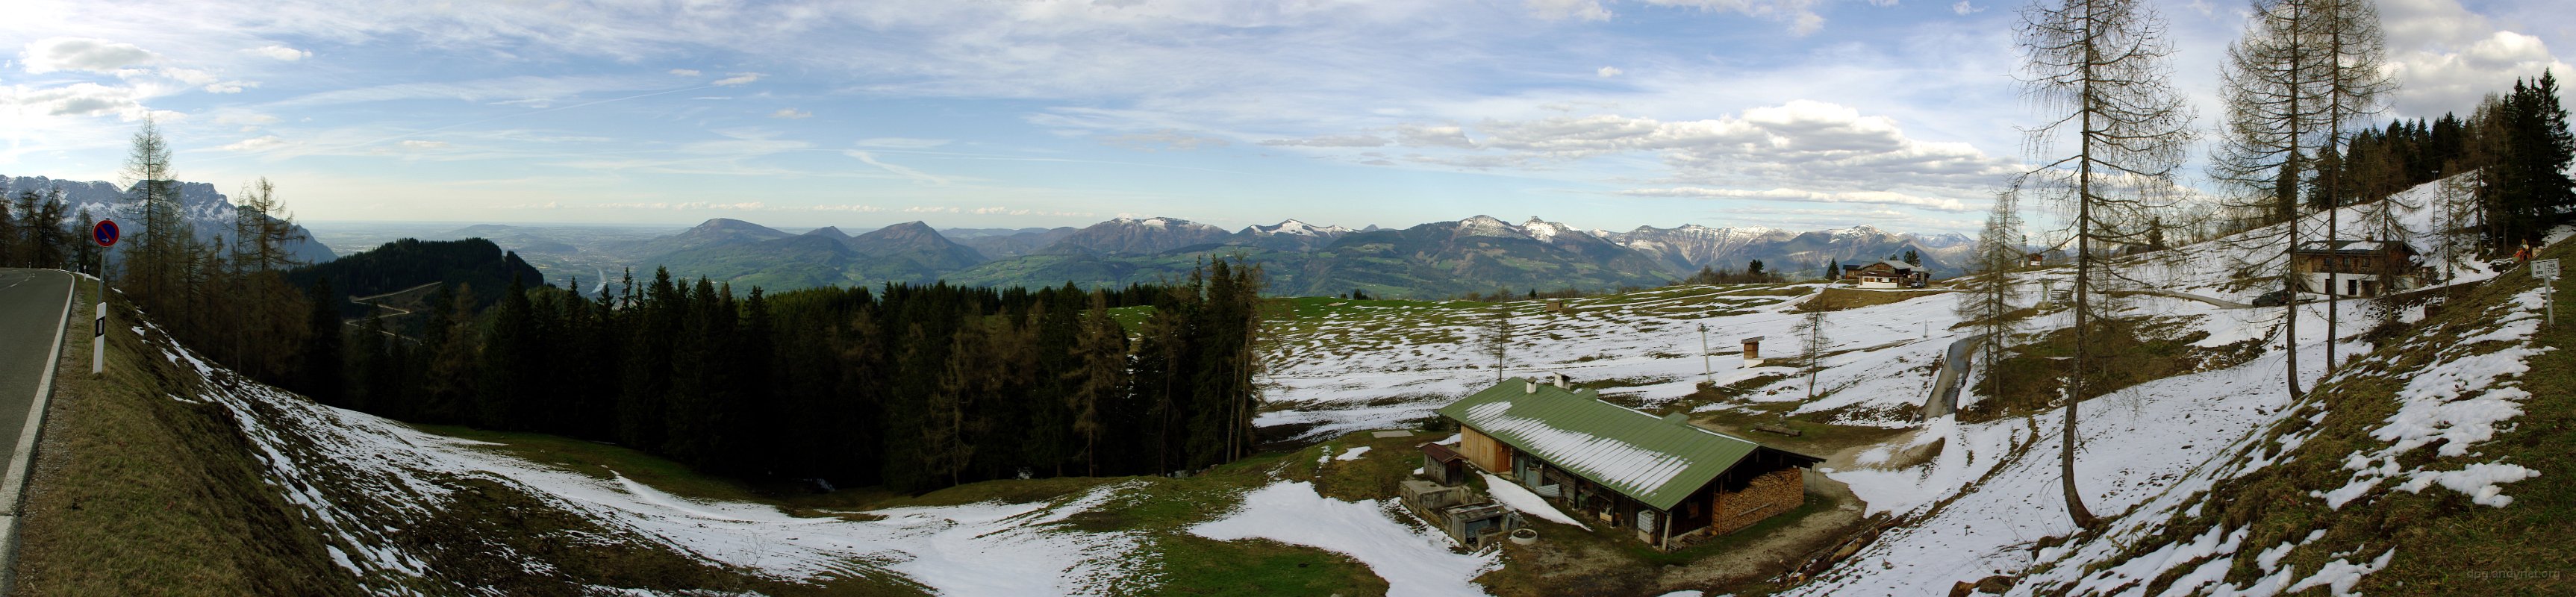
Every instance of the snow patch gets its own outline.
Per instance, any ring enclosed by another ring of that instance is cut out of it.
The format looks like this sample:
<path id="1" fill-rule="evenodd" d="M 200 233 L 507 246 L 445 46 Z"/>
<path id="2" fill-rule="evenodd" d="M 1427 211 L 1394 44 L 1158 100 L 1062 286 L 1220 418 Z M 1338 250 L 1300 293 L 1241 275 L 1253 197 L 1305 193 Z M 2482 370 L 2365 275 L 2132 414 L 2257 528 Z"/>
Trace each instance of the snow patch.
<path id="1" fill-rule="evenodd" d="M 1522 486 L 1488 473 L 1479 473 L 1487 482 L 1488 492 L 1496 501 L 1516 510 L 1555 522 L 1589 530 L 1588 526 L 1557 509 L 1542 498 Z"/>
<path id="2" fill-rule="evenodd" d="M 1241 507 L 1224 518 L 1189 527 L 1189 533 L 1221 541 L 1258 538 L 1322 549 L 1348 555 L 1366 565 L 1387 582 L 1389 596 L 1476 596 L 1487 595 L 1472 579 L 1501 567 L 1498 553 L 1490 551 L 1461 555 L 1450 550 L 1451 541 L 1440 532 L 1399 523 L 1398 506 L 1391 501 L 1367 500 L 1347 502 L 1320 496 L 1309 482 L 1280 481 L 1246 493 Z"/>

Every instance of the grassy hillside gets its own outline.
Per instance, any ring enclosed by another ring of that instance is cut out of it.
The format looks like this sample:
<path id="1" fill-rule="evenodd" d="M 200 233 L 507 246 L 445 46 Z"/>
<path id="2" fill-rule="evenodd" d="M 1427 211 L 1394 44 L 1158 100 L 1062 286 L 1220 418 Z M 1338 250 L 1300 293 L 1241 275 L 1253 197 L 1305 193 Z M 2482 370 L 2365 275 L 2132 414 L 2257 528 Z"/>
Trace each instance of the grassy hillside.
<path id="1" fill-rule="evenodd" d="M 362 594 L 361 588 L 348 573 L 333 566 L 319 534 L 302 527 L 298 511 L 265 482 L 247 444 L 218 409 L 171 399 L 192 392 L 181 365 L 145 356 L 129 326 L 134 316 L 122 303 L 112 317 L 105 377 L 88 373 L 89 323 L 74 317 L 75 331 L 68 336 L 23 513 L 15 590 L 20 595 L 134 595 Z M 80 313 L 91 313 L 95 285 L 82 283 Z"/>

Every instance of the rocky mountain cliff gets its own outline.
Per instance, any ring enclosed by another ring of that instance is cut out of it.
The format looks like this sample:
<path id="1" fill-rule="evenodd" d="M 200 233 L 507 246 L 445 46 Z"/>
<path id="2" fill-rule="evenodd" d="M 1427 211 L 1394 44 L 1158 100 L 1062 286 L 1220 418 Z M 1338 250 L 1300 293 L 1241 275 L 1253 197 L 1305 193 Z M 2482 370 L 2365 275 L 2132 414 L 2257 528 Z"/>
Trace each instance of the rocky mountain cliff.
<path id="1" fill-rule="evenodd" d="M 13 202 L 20 193 L 31 191 L 42 194 L 60 188 L 69 207 L 67 214 L 75 218 L 85 210 L 94 218 L 114 218 L 128 239 L 146 232 L 139 205 L 132 200 L 133 194 L 111 182 L 59 180 L 40 176 L 20 177 L 0 176 L 0 190 Z M 229 198 L 216 190 L 212 183 L 182 182 L 178 186 L 182 216 L 198 240 L 210 243 L 220 240 L 228 247 L 235 244 L 232 238 L 237 213 Z M 330 248 L 310 239 L 310 232 L 297 224 L 294 229 L 298 239 L 288 242 L 288 254 L 307 263 L 328 262 L 338 257 Z M 110 255 L 113 260 L 119 253 L 111 251 Z"/>

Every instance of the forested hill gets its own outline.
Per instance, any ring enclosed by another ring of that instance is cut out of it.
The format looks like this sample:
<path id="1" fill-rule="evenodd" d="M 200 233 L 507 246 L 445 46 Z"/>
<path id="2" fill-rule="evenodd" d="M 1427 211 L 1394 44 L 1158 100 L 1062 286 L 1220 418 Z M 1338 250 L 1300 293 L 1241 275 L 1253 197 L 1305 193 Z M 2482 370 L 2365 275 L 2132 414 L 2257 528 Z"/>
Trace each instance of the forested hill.
<path id="1" fill-rule="evenodd" d="M 433 282 L 469 288 L 478 309 L 495 303 L 516 277 L 520 283 L 530 287 L 546 285 L 542 275 L 512 252 L 505 252 L 492 242 L 481 237 L 450 241 L 430 241 L 403 239 L 333 261 L 294 269 L 286 274 L 289 282 L 299 287 L 309 287 L 318 279 L 328 277 L 335 301 L 345 303 L 346 297 L 385 294 Z M 350 312 L 359 307 L 351 305 L 341 310 Z"/>

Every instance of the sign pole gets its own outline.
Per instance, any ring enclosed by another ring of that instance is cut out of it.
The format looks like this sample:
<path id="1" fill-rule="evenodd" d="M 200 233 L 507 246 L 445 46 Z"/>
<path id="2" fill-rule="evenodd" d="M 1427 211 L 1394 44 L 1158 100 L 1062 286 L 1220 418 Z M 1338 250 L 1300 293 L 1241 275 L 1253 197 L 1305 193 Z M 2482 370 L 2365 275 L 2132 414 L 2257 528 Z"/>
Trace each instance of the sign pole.
<path id="1" fill-rule="evenodd" d="M 100 247 L 95 277 L 98 281 L 95 298 L 96 308 L 93 330 L 93 375 L 103 374 L 105 335 L 107 327 L 108 302 L 106 298 L 104 283 L 105 267 L 108 252 L 120 238 L 120 229 L 112 219 L 102 219 L 93 226 L 93 239 Z"/>

